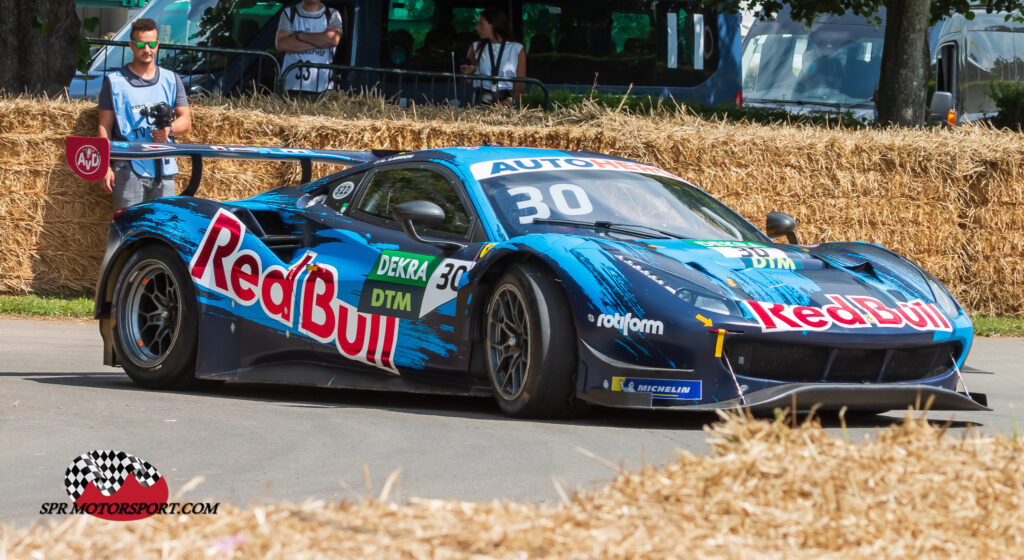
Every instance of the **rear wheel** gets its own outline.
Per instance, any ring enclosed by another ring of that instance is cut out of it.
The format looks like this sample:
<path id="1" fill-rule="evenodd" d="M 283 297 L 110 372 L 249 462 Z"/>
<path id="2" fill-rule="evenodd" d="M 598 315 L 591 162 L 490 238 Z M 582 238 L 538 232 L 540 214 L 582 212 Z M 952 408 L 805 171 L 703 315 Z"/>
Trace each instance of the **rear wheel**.
<path id="1" fill-rule="evenodd" d="M 575 331 L 572 314 L 561 287 L 546 271 L 534 265 L 518 264 L 512 266 L 499 280 L 491 293 L 486 310 L 486 331 L 485 350 L 488 375 L 499 406 L 508 415 L 519 417 L 554 417 L 567 415 L 575 410 L 575 373 L 578 366 Z"/>
<path id="2" fill-rule="evenodd" d="M 197 338 L 197 314 L 194 290 L 178 255 L 167 246 L 145 245 L 129 258 L 119 276 L 115 289 L 113 314 L 115 318 L 113 344 L 123 368 L 130 378 L 141 386 L 154 389 L 185 388 L 194 384 Z"/>

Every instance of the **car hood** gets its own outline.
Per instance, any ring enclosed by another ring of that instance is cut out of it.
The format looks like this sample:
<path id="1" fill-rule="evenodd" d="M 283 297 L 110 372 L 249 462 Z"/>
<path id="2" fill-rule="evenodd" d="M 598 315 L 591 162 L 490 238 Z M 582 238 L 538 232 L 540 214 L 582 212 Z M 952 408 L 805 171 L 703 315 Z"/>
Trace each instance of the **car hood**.
<path id="1" fill-rule="evenodd" d="M 893 255 L 893 262 L 882 262 L 853 253 L 836 251 L 834 247 L 824 246 L 803 247 L 795 245 L 713 240 L 651 240 L 631 242 L 600 240 L 596 243 L 614 258 L 629 267 L 639 271 L 656 283 L 672 288 L 695 284 L 738 302 L 753 301 L 818 307 L 835 303 L 831 296 L 868 296 L 879 300 L 888 306 L 919 299 L 931 303 L 934 299 L 926 279 L 906 263 Z M 893 265 L 901 262 L 907 265 L 899 269 Z"/>

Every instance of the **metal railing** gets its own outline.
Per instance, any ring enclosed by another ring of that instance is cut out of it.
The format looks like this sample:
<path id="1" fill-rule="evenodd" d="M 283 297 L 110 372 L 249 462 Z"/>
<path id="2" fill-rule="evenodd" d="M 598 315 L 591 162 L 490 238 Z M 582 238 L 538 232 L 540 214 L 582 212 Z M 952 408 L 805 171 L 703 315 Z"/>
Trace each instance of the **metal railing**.
<path id="1" fill-rule="evenodd" d="M 328 64 L 299 61 L 284 68 L 279 75 L 277 91 L 279 95 L 285 95 L 286 79 L 290 72 L 303 68 L 332 70 L 335 74 L 335 82 L 341 84 L 343 88 L 368 87 L 380 87 L 385 95 L 413 99 L 422 99 L 428 102 L 450 101 L 455 100 L 461 102 L 454 105 L 466 106 L 472 95 L 471 80 L 521 83 L 538 87 L 542 91 L 544 99 L 543 107 L 546 112 L 551 110 L 550 92 L 540 79 L 525 77 L 497 77 L 461 74 L 456 73 Z M 379 79 L 373 81 L 352 79 L 351 73 L 371 74 L 394 76 L 396 80 L 390 81 Z M 430 82 L 426 89 L 420 82 L 421 77 Z M 437 80 L 444 80 L 443 85 L 437 88 Z M 410 83 L 407 90 L 405 83 L 407 78 Z M 450 88 L 452 95 L 448 95 L 445 90 Z M 439 88 L 442 94 L 437 95 Z"/>
<path id="2" fill-rule="evenodd" d="M 540 88 L 543 95 L 543 109 L 551 110 L 550 92 L 540 79 L 525 77 L 497 77 L 390 68 L 325 64 L 299 61 L 282 70 L 276 57 L 265 51 L 188 45 L 161 44 L 157 53 L 157 64 L 179 74 L 189 95 L 220 93 L 226 95 L 240 91 L 262 91 L 284 95 L 287 73 L 303 68 L 332 70 L 336 81 L 344 88 L 380 88 L 384 95 L 436 103 L 446 101 L 457 106 L 465 106 L 471 101 L 473 90 L 470 80 L 520 83 Z M 86 38 L 85 44 L 102 49 L 94 55 L 88 73 L 76 75 L 70 92 L 76 97 L 92 97 L 99 94 L 103 76 L 123 66 L 131 60 L 129 42 Z M 366 76 L 362 80 L 354 78 L 353 73 Z"/>
<path id="3" fill-rule="evenodd" d="M 269 52 L 242 49 L 161 43 L 157 53 L 157 64 L 178 74 L 189 94 L 202 93 L 217 93 L 228 94 L 238 88 L 264 89 L 270 92 L 274 92 L 280 73 L 280 65 L 277 59 Z M 71 93 L 87 97 L 98 95 L 104 75 L 123 66 L 131 60 L 129 42 L 98 39 L 85 39 L 85 44 L 102 49 L 93 56 L 88 73 L 76 75 L 76 80 L 83 79 L 82 90 Z M 95 63 L 101 60 L 103 64 L 96 68 Z M 249 69 L 255 62 L 255 70 Z M 120 56 L 116 53 L 120 47 Z M 91 82 L 95 82 L 94 89 Z"/>

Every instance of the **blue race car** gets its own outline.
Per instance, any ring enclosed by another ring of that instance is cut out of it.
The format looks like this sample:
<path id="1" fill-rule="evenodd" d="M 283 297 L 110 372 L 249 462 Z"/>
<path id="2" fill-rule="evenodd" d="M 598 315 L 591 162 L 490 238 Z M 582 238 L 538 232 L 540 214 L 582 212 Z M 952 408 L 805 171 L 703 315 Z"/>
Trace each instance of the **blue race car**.
<path id="1" fill-rule="evenodd" d="M 578 412 L 590 404 L 619 407 L 702 410 L 740 406 L 762 411 L 778 407 L 879 410 L 929 405 L 934 409 L 986 410 L 984 395 L 956 392 L 973 336 L 972 322 L 948 290 L 921 268 L 880 246 L 863 243 L 797 244 L 794 219 L 782 213 L 768 214 L 766 234 L 702 190 L 659 168 L 598 153 L 496 147 L 456 148 L 408 152 L 344 152 L 247 147 L 113 143 L 111 159 L 192 157 L 194 173 L 186 194 L 128 208 L 113 218 L 95 302 L 108 365 L 120 365 L 135 382 L 149 388 L 178 388 L 206 379 L 469 395 L 493 395 L 505 414 L 523 417 L 553 417 Z M 304 182 L 231 203 L 194 198 L 204 156 L 296 160 L 303 164 Z M 335 161 L 352 167 L 314 181 L 309 178 L 312 161 Z"/>

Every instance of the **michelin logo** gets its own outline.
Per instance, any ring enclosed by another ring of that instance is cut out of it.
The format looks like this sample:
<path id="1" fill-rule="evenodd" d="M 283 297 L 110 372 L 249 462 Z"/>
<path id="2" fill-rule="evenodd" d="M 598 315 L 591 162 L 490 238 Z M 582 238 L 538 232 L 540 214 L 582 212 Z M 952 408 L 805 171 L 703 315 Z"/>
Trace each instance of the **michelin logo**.
<path id="1" fill-rule="evenodd" d="M 677 380 L 623 377 L 612 377 L 612 391 L 623 392 L 650 393 L 656 398 L 687 400 L 700 400 L 702 396 L 701 380 Z"/>
<path id="2" fill-rule="evenodd" d="M 629 313 L 623 316 L 617 313 L 613 315 L 600 314 L 594 322 L 596 326 L 606 328 L 614 328 L 622 332 L 626 337 L 632 332 L 637 332 L 643 334 L 663 334 L 664 326 L 662 322 L 634 317 Z"/>

